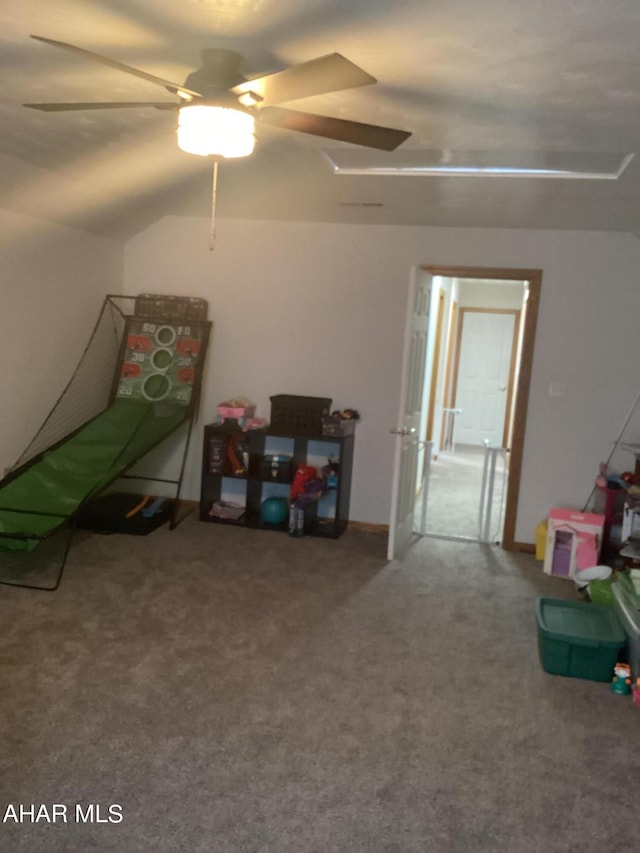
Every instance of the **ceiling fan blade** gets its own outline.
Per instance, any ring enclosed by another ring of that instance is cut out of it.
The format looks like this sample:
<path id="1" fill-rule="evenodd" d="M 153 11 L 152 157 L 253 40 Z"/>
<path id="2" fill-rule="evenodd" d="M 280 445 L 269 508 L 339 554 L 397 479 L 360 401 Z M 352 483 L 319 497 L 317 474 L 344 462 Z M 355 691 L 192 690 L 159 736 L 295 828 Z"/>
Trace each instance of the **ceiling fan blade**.
<path id="1" fill-rule="evenodd" d="M 77 54 L 132 75 L 139 77 L 155 84 L 160 85 L 174 93 L 181 92 L 193 97 L 201 97 L 200 93 L 192 90 L 187 89 L 182 85 L 124 64 L 112 59 L 67 43 L 35 35 L 31 35 L 30 37 L 48 44 Z"/>
<path id="2" fill-rule="evenodd" d="M 333 53 L 288 68 L 282 71 L 249 80 L 232 87 L 230 91 L 248 99 L 255 94 L 254 102 L 266 106 L 309 96 L 377 83 L 376 79 L 338 53 Z"/>
<path id="3" fill-rule="evenodd" d="M 22 106 L 47 112 L 65 111 L 90 110 L 101 110 L 127 108 L 142 108 L 149 107 L 161 110 L 174 110 L 178 109 L 180 105 L 167 102 L 71 102 L 67 103 L 26 103 Z"/>
<path id="4" fill-rule="evenodd" d="M 410 132 L 357 122 L 296 111 L 274 107 L 270 107 L 259 111 L 257 116 L 260 121 L 273 126 L 336 140 L 386 151 L 392 151 L 411 136 Z"/>

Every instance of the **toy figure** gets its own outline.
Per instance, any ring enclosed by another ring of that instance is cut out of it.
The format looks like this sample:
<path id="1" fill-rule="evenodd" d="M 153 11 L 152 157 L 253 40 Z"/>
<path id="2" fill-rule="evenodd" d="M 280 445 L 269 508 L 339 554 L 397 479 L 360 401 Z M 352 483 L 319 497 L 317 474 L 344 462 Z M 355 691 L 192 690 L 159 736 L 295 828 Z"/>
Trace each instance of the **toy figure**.
<path id="1" fill-rule="evenodd" d="M 611 685 L 611 691 L 620 695 L 629 695 L 631 692 L 630 682 L 631 684 L 631 673 L 630 666 L 627 664 L 618 662 L 614 668 L 614 676 Z"/>

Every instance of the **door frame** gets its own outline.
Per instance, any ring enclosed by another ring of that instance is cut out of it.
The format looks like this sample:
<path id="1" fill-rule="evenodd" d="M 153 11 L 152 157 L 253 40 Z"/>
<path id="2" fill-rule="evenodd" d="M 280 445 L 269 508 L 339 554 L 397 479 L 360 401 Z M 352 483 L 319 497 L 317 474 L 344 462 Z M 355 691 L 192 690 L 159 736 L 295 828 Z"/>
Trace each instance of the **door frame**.
<path id="1" fill-rule="evenodd" d="M 436 400 L 436 395 L 440 365 L 441 350 L 444 320 L 444 293 L 440 287 L 438 290 L 433 355 L 427 420 L 425 440 L 430 442 L 433 438 L 435 420 Z"/>
<path id="2" fill-rule="evenodd" d="M 541 269 L 452 266 L 433 265 L 427 264 L 420 267 L 435 276 L 454 278 L 465 278 L 488 279 L 511 281 L 526 281 L 528 285 L 528 299 L 525 306 L 518 383 L 512 418 L 512 432 L 505 506 L 505 516 L 502 540 L 503 549 L 509 551 L 521 550 L 515 539 L 515 530 L 519 498 L 531 377 L 543 273 Z"/>
<path id="3" fill-rule="evenodd" d="M 455 367 L 457 376 L 456 351 L 456 342 L 459 334 L 460 314 L 459 304 L 457 300 L 452 300 L 449 321 L 449 325 L 447 339 L 447 348 L 445 365 L 443 399 L 444 407 L 451 408 L 455 397 L 453 372 Z M 442 416 L 441 435 L 445 435 L 446 414 L 443 412 Z"/>

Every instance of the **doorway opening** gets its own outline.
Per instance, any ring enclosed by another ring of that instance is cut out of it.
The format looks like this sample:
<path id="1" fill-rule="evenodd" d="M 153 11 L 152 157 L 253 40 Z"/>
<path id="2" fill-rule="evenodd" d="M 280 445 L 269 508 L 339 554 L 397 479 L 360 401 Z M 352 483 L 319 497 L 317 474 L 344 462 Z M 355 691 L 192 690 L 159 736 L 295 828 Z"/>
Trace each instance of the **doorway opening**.
<path id="1" fill-rule="evenodd" d="M 508 550 L 513 550 L 531 366 L 542 271 L 424 266 L 417 272 L 431 278 L 431 300 L 416 472 L 416 499 L 413 528 L 420 535 L 500 544 Z"/>

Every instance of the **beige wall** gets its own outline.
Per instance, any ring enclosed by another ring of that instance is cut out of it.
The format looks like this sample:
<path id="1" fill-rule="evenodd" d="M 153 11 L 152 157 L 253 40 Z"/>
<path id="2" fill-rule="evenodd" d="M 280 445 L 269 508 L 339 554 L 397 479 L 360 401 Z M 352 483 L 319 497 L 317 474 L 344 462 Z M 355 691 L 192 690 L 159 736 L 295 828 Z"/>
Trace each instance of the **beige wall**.
<path id="1" fill-rule="evenodd" d="M 0 210 L 0 358 L 2 366 L 0 373 L 0 471 L 14 463 L 38 429 L 68 381 L 87 342 L 105 295 L 110 292 L 120 292 L 122 285 L 122 244 L 29 216 Z"/>
<path id="2" fill-rule="evenodd" d="M 499 283 L 470 282 L 467 280 L 459 281 L 458 302 L 460 307 L 512 309 L 521 310 L 524 296 L 524 285 L 520 283 L 505 282 Z"/>
<path id="3" fill-rule="evenodd" d="M 421 264 L 543 268 L 544 274 L 516 538 L 533 543 L 535 526 L 552 505 L 580 506 L 590 492 L 592 480 L 640 385 L 632 349 L 640 308 L 637 272 L 640 267 L 640 241 L 628 234 L 342 225 L 226 220 L 218 222 L 216 250 L 208 252 L 208 222 L 205 218 L 165 218 L 126 244 L 124 282 L 126 293 L 153 291 L 201 296 L 209 300 L 214 329 L 200 423 L 213 420 L 216 402 L 241 393 L 256 401 L 261 415 L 269 416 L 269 395 L 280 393 L 331 396 L 337 406 L 356 406 L 364 417 L 357 429 L 352 511 L 354 519 L 385 523 L 388 519 L 394 441 L 387 430 L 396 422 L 407 289 L 412 266 Z M 187 471 L 187 491 L 194 499 L 199 494 L 199 430 Z M 549 397 L 549 383 L 562 383 L 566 396 Z"/>
<path id="4" fill-rule="evenodd" d="M 357 406 L 364 416 L 357 430 L 352 516 L 360 521 L 387 522 L 394 441 L 387 431 L 396 421 L 407 288 L 412 267 L 422 264 L 543 268 L 544 273 L 516 538 L 532 543 L 537 522 L 555 505 L 580 507 L 588 496 L 600 460 L 605 458 L 640 388 L 634 348 L 640 311 L 640 241 L 628 234 L 339 225 L 220 220 L 215 252 L 208 252 L 208 219 L 167 217 L 125 244 L 123 262 L 121 244 L 23 215 L 0 211 L 3 265 L 0 271 L 0 394 L 0 466 L 11 465 L 50 410 L 80 357 L 106 292 L 162 292 L 207 297 L 214 326 L 200 425 L 214 418 L 216 402 L 241 393 L 255 400 L 262 415 L 269 416 L 269 395 L 280 393 L 332 396 L 336 406 Z M 199 497 L 200 428 L 188 464 L 186 497 Z M 640 415 L 632 419 L 625 438 L 640 442 Z M 633 467 L 628 453 L 617 454 L 618 468 Z M 551 383 L 565 391 L 561 397 L 548 394 Z"/>

